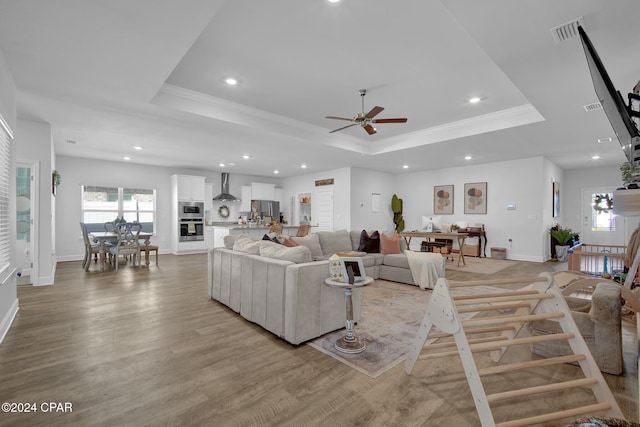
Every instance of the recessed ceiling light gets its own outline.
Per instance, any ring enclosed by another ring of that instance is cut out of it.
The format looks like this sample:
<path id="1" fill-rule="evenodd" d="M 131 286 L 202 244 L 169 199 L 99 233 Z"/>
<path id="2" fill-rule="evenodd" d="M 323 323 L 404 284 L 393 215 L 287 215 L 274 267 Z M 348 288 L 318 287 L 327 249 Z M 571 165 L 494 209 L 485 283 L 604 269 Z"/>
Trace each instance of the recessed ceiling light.
<path id="1" fill-rule="evenodd" d="M 140 146 L 134 146 L 132 147 L 136 150 L 142 150 L 142 147 Z"/>
<path id="2" fill-rule="evenodd" d="M 466 160 L 471 160 L 473 157 L 470 155 L 468 155 L 463 158 Z"/>
<path id="3" fill-rule="evenodd" d="M 225 167 L 225 163 L 219 163 L 219 167 Z"/>
<path id="4" fill-rule="evenodd" d="M 233 86 L 237 84 L 238 83 L 236 79 L 230 77 L 225 79 L 225 83 L 231 86 Z"/>
<path id="5" fill-rule="evenodd" d="M 334 3 L 332 4 L 338 3 L 342 0 L 326 0 L 330 3 Z"/>
<path id="6" fill-rule="evenodd" d="M 130 160 L 131 160 L 131 158 L 127 156 L 126 155 L 123 159 L 127 161 Z"/>
<path id="7" fill-rule="evenodd" d="M 403 167 L 403 169 L 408 169 L 409 167 L 409 165 L 408 164 L 404 164 Z"/>
<path id="8" fill-rule="evenodd" d="M 597 139 L 597 142 L 600 143 L 605 143 L 612 142 L 612 138 L 610 137 L 606 137 L 608 138 L 601 138 Z"/>
<path id="9" fill-rule="evenodd" d="M 480 102 L 481 98 L 479 97 L 471 97 L 473 98 L 469 98 L 468 102 L 471 103 L 476 103 Z"/>
<path id="10" fill-rule="evenodd" d="M 306 164 L 302 164 L 301 167 L 301 168 L 305 169 L 303 168 L 307 168 L 307 165 Z"/>
<path id="11" fill-rule="evenodd" d="M 591 158 L 594 160 L 600 159 L 600 156 L 598 155 L 593 155 Z"/>
<path id="12" fill-rule="evenodd" d="M 250 159 L 251 157 L 250 155 L 246 154 L 241 157 L 244 159 Z"/>
<path id="13" fill-rule="evenodd" d="M 274 170 L 273 172 L 274 174 L 278 174 L 280 172 L 278 170 Z"/>

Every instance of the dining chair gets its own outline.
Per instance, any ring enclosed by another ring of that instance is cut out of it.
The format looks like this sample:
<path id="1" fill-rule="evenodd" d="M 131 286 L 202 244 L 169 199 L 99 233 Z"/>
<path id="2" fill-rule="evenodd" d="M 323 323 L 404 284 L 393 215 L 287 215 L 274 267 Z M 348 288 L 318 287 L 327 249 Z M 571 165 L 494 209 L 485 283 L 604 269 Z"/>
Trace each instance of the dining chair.
<path id="1" fill-rule="evenodd" d="M 88 235 L 88 230 L 86 224 L 82 222 L 80 222 L 84 242 L 85 246 L 85 253 L 82 265 L 82 268 L 88 271 L 91 264 L 91 260 L 92 256 L 95 256 L 95 262 L 97 263 L 99 253 L 101 249 L 99 244 L 95 243 L 92 243 Z"/>
<path id="2" fill-rule="evenodd" d="M 308 235 L 310 230 L 310 225 L 308 224 L 301 224 L 303 225 L 299 225 L 297 232 L 296 237 L 304 237 Z"/>
<path id="3" fill-rule="evenodd" d="M 156 267 L 158 264 L 158 253 L 159 247 L 156 245 L 151 245 L 145 246 L 143 243 L 140 247 L 141 253 L 144 252 L 145 256 L 145 263 L 148 260 L 151 252 L 155 252 L 155 261 Z M 141 259 L 140 262 L 141 264 Z"/>
<path id="4" fill-rule="evenodd" d="M 132 257 L 132 264 L 135 266 L 137 259 L 139 267 L 140 263 L 140 256 L 141 246 L 139 242 L 139 235 L 141 231 L 142 225 L 138 223 L 127 223 L 123 226 L 119 226 L 115 228 L 115 232 L 117 233 L 118 237 L 117 243 L 108 249 L 115 259 L 115 269 L 118 270 L 120 255 Z"/>
<path id="5" fill-rule="evenodd" d="M 278 234 L 282 234 L 283 230 L 283 225 L 281 224 L 273 224 L 275 225 L 271 225 L 269 229 L 269 233 L 273 232 Z"/>

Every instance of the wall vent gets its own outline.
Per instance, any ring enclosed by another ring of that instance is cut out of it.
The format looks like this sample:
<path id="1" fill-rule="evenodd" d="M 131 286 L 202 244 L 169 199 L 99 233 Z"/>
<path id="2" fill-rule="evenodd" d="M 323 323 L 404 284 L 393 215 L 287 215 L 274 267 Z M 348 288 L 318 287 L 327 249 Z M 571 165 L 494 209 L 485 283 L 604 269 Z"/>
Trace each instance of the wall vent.
<path id="1" fill-rule="evenodd" d="M 591 111 L 602 110 L 603 108 L 601 103 L 599 102 L 595 102 L 597 103 L 587 104 L 589 105 L 584 105 L 584 109 L 589 112 Z"/>
<path id="2" fill-rule="evenodd" d="M 552 34 L 555 41 L 557 43 L 563 42 L 567 40 L 579 37 L 578 26 L 582 26 L 584 29 L 584 25 L 581 17 L 575 19 L 555 27 L 551 29 Z"/>

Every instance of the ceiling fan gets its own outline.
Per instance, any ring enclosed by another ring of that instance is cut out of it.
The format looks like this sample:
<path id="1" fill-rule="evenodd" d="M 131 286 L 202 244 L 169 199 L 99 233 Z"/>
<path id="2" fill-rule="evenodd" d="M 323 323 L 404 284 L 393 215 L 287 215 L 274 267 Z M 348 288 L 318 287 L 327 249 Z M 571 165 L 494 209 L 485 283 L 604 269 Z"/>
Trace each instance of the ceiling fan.
<path id="1" fill-rule="evenodd" d="M 325 119 L 332 119 L 349 121 L 353 122 L 352 124 L 330 131 L 331 134 L 353 126 L 359 125 L 370 135 L 376 134 L 376 130 L 372 124 L 387 123 L 406 123 L 408 118 L 383 118 L 375 119 L 373 118 L 385 109 L 379 106 L 373 107 L 369 112 L 365 114 L 364 109 L 364 98 L 368 90 L 365 89 L 358 90 L 362 100 L 362 112 L 351 118 L 347 118 L 332 116 L 326 116 Z"/>

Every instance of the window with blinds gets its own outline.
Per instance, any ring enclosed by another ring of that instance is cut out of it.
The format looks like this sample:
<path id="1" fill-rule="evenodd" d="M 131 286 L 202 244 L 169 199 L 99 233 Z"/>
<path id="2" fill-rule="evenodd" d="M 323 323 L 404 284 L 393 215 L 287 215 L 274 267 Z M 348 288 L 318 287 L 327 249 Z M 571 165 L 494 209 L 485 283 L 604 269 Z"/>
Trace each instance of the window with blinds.
<path id="1" fill-rule="evenodd" d="M 10 210 L 10 192 L 11 170 L 11 148 L 9 136 L 0 125 L 0 284 L 5 282 L 8 277 L 11 273 L 10 269 L 11 263 L 11 246 L 12 242 L 10 230 L 12 216 Z"/>
<path id="2" fill-rule="evenodd" d="M 111 222 L 122 217 L 128 222 L 137 222 L 142 224 L 142 231 L 155 233 L 155 209 L 156 189 L 141 189 L 83 185 L 82 190 L 82 215 L 83 221 L 87 226 L 88 231 L 103 231 L 105 222 Z"/>

